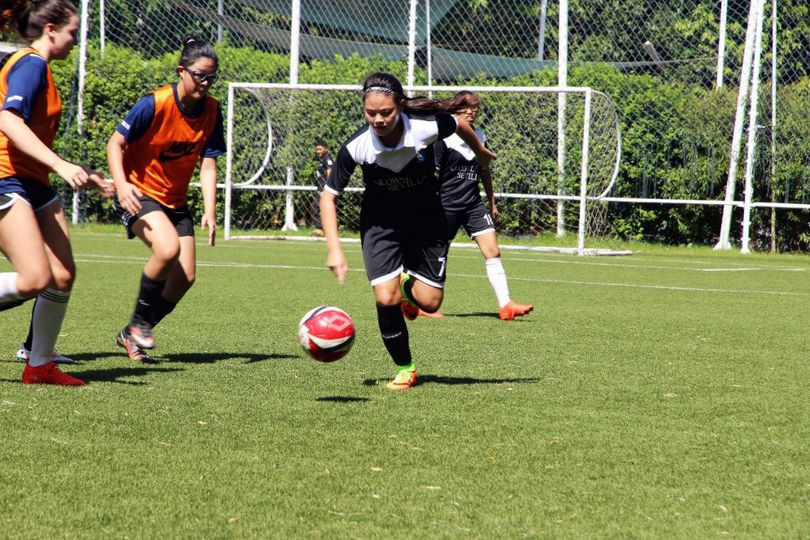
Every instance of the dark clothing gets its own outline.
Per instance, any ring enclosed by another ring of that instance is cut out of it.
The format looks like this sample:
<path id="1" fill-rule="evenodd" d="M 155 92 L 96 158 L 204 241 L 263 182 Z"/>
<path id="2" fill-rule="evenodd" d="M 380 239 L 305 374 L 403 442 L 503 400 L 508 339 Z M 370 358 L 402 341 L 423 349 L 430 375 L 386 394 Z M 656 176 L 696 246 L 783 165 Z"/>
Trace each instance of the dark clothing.
<path id="1" fill-rule="evenodd" d="M 463 226 L 468 235 L 472 238 L 485 233 L 491 232 L 495 232 L 495 228 L 493 220 L 481 201 L 479 200 L 467 208 L 465 212 L 446 212 L 446 217 L 448 229 L 448 238 L 451 242 L 455 237 L 460 227 Z"/>
<path id="2" fill-rule="evenodd" d="M 310 216 L 313 226 L 317 229 L 322 229 L 322 223 L 320 217 L 320 209 L 319 207 L 320 195 L 324 188 L 331 173 L 330 169 L 333 167 L 333 161 L 327 152 L 323 157 L 319 159 L 319 163 L 315 174 L 315 178 L 317 189 L 311 202 L 309 209 Z"/>
<path id="3" fill-rule="evenodd" d="M 444 140 L 438 141 L 434 144 L 435 161 L 439 176 L 440 192 L 443 208 L 448 212 L 458 213 L 463 212 L 481 201 L 480 192 L 481 169 L 471 149 L 460 137 L 454 135 Z M 482 132 L 476 128 L 475 132 L 482 144 L 486 143 L 486 138 Z"/>
<path id="4" fill-rule="evenodd" d="M 456 134 L 441 141 L 437 141 L 434 145 L 436 165 L 439 177 L 441 202 L 446 215 L 448 226 L 448 236 L 451 241 L 457 234 L 459 227 L 463 226 L 470 237 L 495 231 L 493 220 L 481 200 L 479 184 L 482 176 L 480 167 L 471 148 Z M 482 144 L 486 144 L 486 138 L 483 132 L 476 128 L 475 132 Z"/>
<path id="5" fill-rule="evenodd" d="M 366 125 L 354 133 L 340 148 L 331 177 L 324 188 L 339 196 L 347 185 L 356 167 L 360 165 L 365 186 L 361 210 L 361 241 L 365 267 L 369 281 L 374 285 L 397 277 L 403 269 L 422 281 L 440 288 L 445 280 L 446 258 L 449 244 L 446 238 L 447 225 L 439 198 L 432 143 L 455 132 L 457 122 L 451 115 L 439 114 L 433 119 L 410 118 L 403 113 L 399 119 L 403 124 L 403 136 L 396 148 L 385 147 L 370 126 Z"/>
<path id="6" fill-rule="evenodd" d="M 0 179 L 0 209 L 10 207 L 15 197 L 19 197 L 29 203 L 32 208 L 35 212 L 41 210 L 59 200 L 55 190 L 51 187 L 36 181 L 11 177 Z"/>
<path id="7" fill-rule="evenodd" d="M 187 205 L 174 209 L 162 205 L 154 199 L 144 195 L 139 198 L 141 205 L 141 210 L 137 215 L 133 215 L 127 212 L 120 204 L 116 197 L 114 200 L 114 204 L 121 217 L 122 222 L 125 226 L 128 238 L 131 239 L 136 236 L 132 228 L 137 221 L 148 213 L 159 211 L 165 213 L 175 227 L 179 237 L 190 236 L 194 237 L 193 221 Z"/>
<path id="8" fill-rule="evenodd" d="M 316 180 L 316 184 L 319 191 L 323 190 L 323 189 L 327 182 L 328 178 L 328 172 L 333 166 L 333 161 L 327 152 L 323 157 L 319 159 L 319 163 L 315 174 Z"/>

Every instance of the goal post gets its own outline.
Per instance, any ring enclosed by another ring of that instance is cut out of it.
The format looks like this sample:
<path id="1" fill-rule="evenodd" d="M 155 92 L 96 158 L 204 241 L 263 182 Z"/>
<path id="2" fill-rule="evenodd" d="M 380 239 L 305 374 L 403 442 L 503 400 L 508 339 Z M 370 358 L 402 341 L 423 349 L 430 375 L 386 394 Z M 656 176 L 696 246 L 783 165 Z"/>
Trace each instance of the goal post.
<path id="1" fill-rule="evenodd" d="M 618 114 L 612 101 L 605 94 L 588 87 L 418 86 L 405 88 L 413 95 L 431 95 L 438 100 L 449 97 L 461 89 L 477 92 L 482 99 L 476 126 L 486 133 L 489 146 L 500 156 L 493 166 L 493 182 L 501 218 L 499 230 L 502 235 L 532 240 L 525 243 L 541 247 L 535 238 L 556 238 L 560 207 L 566 229 L 577 232 L 552 241 L 553 247 L 582 254 L 595 253 L 587 246 L 588 239 L 610 231 L 606 199 L 618 176 L 621 157 L 621 132 Z M 229 83 L 226 120 L 228 152 L 226 163 L 224 225 L 225 239 L 278 238 L 281 231 L 297 230 L 304 238 L 317 220 L 315 142 L 325 141 L 334 159 L 340 144 L 365 123 L 360 85 Z M 343 231 L 356 231 L 359 227 L 359 210 L 363 187 L 358 168 L 339 202 L 339 219 Z M 563 191 L 558 168 L 557 95 L 567 95 Z"/>

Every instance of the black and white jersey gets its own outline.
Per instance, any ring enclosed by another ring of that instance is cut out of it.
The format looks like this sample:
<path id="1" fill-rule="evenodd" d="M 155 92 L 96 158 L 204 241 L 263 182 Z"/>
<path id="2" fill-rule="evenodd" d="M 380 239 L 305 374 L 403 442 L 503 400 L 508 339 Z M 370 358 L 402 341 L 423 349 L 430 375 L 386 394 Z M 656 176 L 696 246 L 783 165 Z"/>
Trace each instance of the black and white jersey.
<path id="1" fill-rule="evenodd" d="M 319 163 L 315 174 L 316 184 L 319 190 L 322 190 L 326 184 L 327 180 L 327 173 L 333 166 L 333 161 L 329 153 L 325 153 L 323 157 L 319 159 Z"/>
<path id="2" fill-rule="evenodd" d="M 434 144 L 435 161 L 439 177 L 441 202 L 446 212 L 463 212 L 472 205 L 481 202 L 479 184 L 481 177 L 481 169 L 476 159 L 473 151 L 456 133 L 449 137 Z M 475 133 L 481 142 L 486 146 L 486 137 L 481 130 L 475 128 Z"/>
<path id="3" fill-rule="evenodd" d="M 447 137 L 455 132 L 457 126 L 455 118 L 448 114 L 438 114 L 434 119 L 412 118 L 403 113 L 400 117 L 403 127 L 403 134 L 396 147 L 386 147 L 370 126 L 366 125 L 355 132 L 339 149 L 331 177 L 327 181 L 325 189 L 337 195 L 341 195 L 356 167 L 360 165 L 365 186 L 364 206 L 368 207 L 371 200 L 379 210 L 402 208 L 417 202 L 426 195 L 431 194 L 434 198 L 438 190 L 435 173 L 435 162 L 432 143 L 438 139 Z"/>

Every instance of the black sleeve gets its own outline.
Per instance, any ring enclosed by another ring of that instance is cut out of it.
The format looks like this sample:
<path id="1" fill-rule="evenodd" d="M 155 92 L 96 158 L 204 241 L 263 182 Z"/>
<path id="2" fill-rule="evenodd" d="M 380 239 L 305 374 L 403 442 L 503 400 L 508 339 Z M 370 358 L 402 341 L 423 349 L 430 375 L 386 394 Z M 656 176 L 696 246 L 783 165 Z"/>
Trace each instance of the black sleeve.
<path id="1" fill-rule="evenodd" d="M 340 147 L 336 159 L 332 168 L 332 172 L 326 182 L 326 189 L 331 192 L 337 195 L 341 195 L 344 189 L 348 184 L 357 164 L 345 145 Z"/>
<path id="2" fill-rule="evenodd" d="M 442 168 L 444 159 L 446 154 L 447 147 L 443 140 L 439 140 L 433 144 L 434 155 L 435 165 L 437 170 L 440 170 Z"/>
<path id="3" fill-rule="evenodd" d="M 457 121 L 453 115 L 446 113 L 440 113 L 435 116 L 438 127 L 438 138 L 443 139 L 448 137 L 456 132 L 457 126 Z"/>

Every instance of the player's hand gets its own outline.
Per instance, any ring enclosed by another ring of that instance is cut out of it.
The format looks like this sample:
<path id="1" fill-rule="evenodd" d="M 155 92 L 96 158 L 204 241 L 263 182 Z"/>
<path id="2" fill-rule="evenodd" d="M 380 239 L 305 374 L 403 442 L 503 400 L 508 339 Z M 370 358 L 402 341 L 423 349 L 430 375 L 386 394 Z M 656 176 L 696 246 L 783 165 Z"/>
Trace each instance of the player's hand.
<path id="1" fill-rule="evenodd" d="M 493 221 L 497 223 L 499 220 L 499 212 L 496 205 L 493 202 L 490 206 L 490 211 Z"/>
<path id="2" fill-rule="evenodd" d="M 211 215 L 206 214 L 202 216 L 201 225 L 201 229 L 205 229 L 208 228 L 208 245 L 214 248 L 216 239 L 216 217 Z"/>
<path id="3" fill-rule="evenodd" d="M 139 199 L 142 195 L 142 193 L 134 184 L 125 183 L 118 189 L 116 189 L 118 202 L 128 213 L 134 216 L 140 212 L 141 206 Z"/>
<path id="4" fill-rule="evenodd" d="M 495 153 L 488 148 L 482 145 L 481 151 L 477 152 L 475 157 L 479 164 L 484 168 L 488 168 L 491 161 L 495 160 L 499 157 Z"/>
<path id="5" fill-rule="evenodd" d="M 345 281 L 345 278 L 348 271 L 348 265 L 345 256 L 341 249 L 328 252 L 327 265 L 337 278 L 338 283 L 342 285 Z"/>
<path id="6" fill-rule="evenodd" d="M 54 169 L 57 174 L 69 184 L 74 191 L 78 190 L 88 182 L 88 173 L 83 167 L 63 160 L 61 160 Z"/>
<path id="7" fill-rule="evenodd" d="M 84 168 L 88 175 L 88 182 L 87 186 L 95 190 L 104 198 L 110 198 L 114 193 L 114 189 L 111 183 L 107 182 L 104 178 L 102 174 L 95 170 L 87 167 Z"/>

